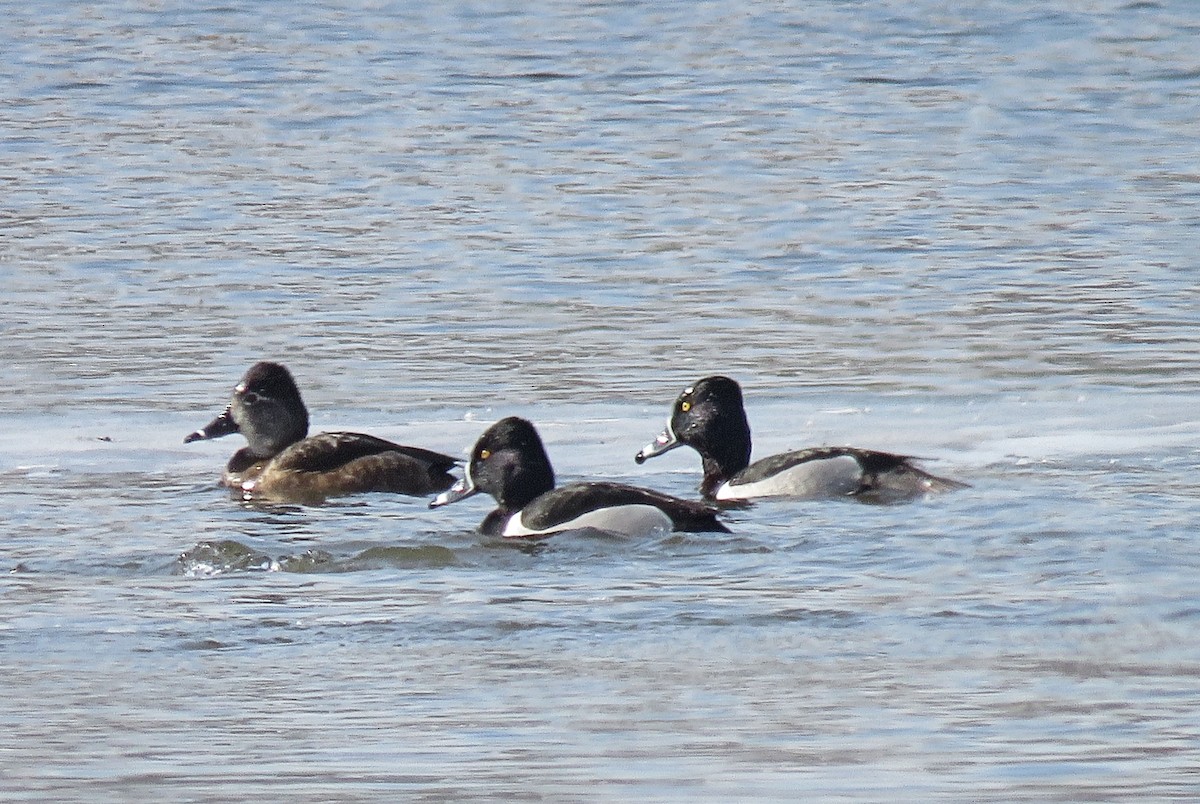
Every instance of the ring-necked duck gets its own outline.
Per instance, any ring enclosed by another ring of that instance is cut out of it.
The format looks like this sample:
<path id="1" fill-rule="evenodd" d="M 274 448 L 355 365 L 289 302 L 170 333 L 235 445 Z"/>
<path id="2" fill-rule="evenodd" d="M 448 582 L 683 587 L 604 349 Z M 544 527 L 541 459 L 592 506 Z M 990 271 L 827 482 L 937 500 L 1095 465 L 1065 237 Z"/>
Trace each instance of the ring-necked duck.
<path id="1" fill-rule="evenodd" d="M 487 429 L 475 444 L 463 479 L 430 503 L 430 508 L 446 505 L 482 491 L 491 495 L 499 505 L 482 522 L 479 530 L 486 535 L 510 537 L 539 537 L 562 531 L 589 528 L 635 536 L 661 531 L 729 531 L 716 517 L 717 510 L 704 503 L 689 501 L 646 489 L 610 482 L 581 482 L 555 489 L 554 473 L 539 434 L 529 421 L 511 416 L 497 422 Z"/>
<path id="2" fill-rule="evenodd" d="M 292 376 L 283 365 L 261 361 L 250 368 L 236 388 L 226 409 L 205 427 L 186 436 L 185 443 L 241 432 L 249 443 L 232 456 L 223 474 L 222 483 L 230 488 L 241 489 L 246 499 L 262 497 L 316 503 L 328 497 L 361 492 L 381 491 L 423 496 L 449 488 L 456 479 L 447 472 L 459 463 L 458 459 L 428 450 L 396 444 L 370 435 L 348 432 L 323 433 L 308 437 L 308 413 Z"/>
<path id="3" fill-rule="evenodd" d="M 913 465 L 909 456 L 848 447 L 817 447 L 782 453 L 750 463 L 751 439 L 740 386 L 728 377 L 712 375 L 685 389 L 676 400 L 666 430 L 634 456 L 637 464 L 682 445 L 690 446 L 701 455 L 704 475 L 700 490 L 704 498 L 719 500 L 739 500 L 777 496 L 813 499 L 850 496 L 868 502 L 898 502 L 932 492 L 946 491 L 968 487 L 964 483 L 934 476 Z"/>

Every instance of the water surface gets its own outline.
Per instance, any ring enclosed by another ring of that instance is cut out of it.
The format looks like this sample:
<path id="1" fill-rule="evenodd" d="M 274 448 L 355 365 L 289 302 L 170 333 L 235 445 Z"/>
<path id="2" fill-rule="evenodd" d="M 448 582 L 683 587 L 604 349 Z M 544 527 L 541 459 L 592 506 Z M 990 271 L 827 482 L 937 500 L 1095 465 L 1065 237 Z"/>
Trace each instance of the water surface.
<path id="1" fill-rule="evenodd" d="M 0 665 L 8 691 L 0 722 L 0 783 L 19 800 L 467 800 L 1194 800 L 1200 787 L 1196 501 L 1200 206 L 1197 144 L 1200 11 L 1187 2 L 989 3 L 880 2 L 791 4 L 217 5 L 30 3 L 9 8 L 0 38 L 0 268 L 6 301 L 0 320 Z M 782 502 L 730 513 L 731 534 L 624 540 L 580 533 L 525 547 L 481 538 L 482 498 L 429 512 L 423 500 L 370 494 L 313 507 L 240 504 L 214 485 L 236 439 L 183 446 L 182 437 L 218 412 L 241 372 L 262 357 L 286 361 L 301 383 L 316 429 L 353 429 L 460 455 L 493 419 L 519 413 L 540 425 L 561 480 L 602 476 L 693 496 L 699 460 L 682 449 L 638 468 L 631 455 L 662 428 L 673 396 L 698 377 L 721 371 L 744 382 L 758 457 L 791 447 L 846 443 L 915 454 L 972 489 L 907 506 Z"/>

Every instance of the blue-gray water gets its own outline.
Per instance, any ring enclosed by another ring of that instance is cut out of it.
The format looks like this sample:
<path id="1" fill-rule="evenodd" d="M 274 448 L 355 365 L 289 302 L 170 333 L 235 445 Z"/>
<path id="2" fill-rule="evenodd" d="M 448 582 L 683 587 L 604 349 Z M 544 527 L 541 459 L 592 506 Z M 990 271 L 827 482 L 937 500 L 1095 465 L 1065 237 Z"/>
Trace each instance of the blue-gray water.
<path id="1" fill-rule="evenodd" d="M 1194 800 L 1200 796 L 1200 596 L 1197 592 L 1200 186 L 1200 7 L 1186 0 L 952 4 L 932 1 L 783 3 L 259 4 L 46 3 L 6 3 L 0 35 L 0 570 L 0 791 L 21 800 L 944 800 Z M 918 504 L 768 503 L 731 515 L 733 534 L 626 540 L 564 535 L 532 550 L 480 538 L 482 498 L 430 512 L 422 500 L 368 494 L 317 507 L 239 505 L 214 484 L 236 439 L 183 446 L 182 437 L 219 411 L 242 371 L 258 358 L 284 360 L 298 377 L 318 429 L 351 428 L 459 455 L 494 418 L 519 413 L 539 423 L 561 478 L 609 477 L 691 496 L 699 479 L 697 456 L 681 450 L 638 468 L 631 455 L 661 429 L 677 391 L 705 373 L 727 372 L 745 383 L 757 454 L 838 442 L 908 452 L 974 488 Z"/>

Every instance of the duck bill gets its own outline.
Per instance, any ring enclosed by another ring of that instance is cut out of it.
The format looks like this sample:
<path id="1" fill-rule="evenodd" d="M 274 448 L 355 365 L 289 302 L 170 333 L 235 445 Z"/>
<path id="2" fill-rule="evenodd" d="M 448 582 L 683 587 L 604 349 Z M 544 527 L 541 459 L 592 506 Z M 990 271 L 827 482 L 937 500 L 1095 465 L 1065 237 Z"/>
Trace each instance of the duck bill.
<path id="1" fill-rule="evenodd" d="M 234 421 L 231 414 L 231 407 L 227 407 L 223 412 L 203 428 L 195 431 L 185 437 L 184 443 L 189 443 L 200 440 L 214 439 L 235 433 L 239 431 L 239 427 Z"/>
<path id="2" fill-rule="evenodd" d="M 655 440 L 644 447 L 635 455 L 634 459 L 637 464 L 641 464 L 646 460 L 671 450 L 682 445 L 669 425 Z"/>
<path id="3" fill-rule="evenodd" d="M 456 502 L 476 494 L 479 490 L 475 487 L 469 476 L 469 475 L 457 481 L 449 490 L 440 494 L 428 504 L 430 508 L 436 508 Z"/>

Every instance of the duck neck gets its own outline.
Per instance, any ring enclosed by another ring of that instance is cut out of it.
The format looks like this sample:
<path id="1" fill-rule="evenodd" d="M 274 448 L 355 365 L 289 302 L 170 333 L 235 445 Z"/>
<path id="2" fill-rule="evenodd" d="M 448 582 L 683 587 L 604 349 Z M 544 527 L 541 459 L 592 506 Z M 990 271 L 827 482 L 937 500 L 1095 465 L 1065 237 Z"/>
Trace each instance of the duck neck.
<path id="1" fill-rule="evenodd" d="M 700 485 L 700 490 L 701 496 L 707 499 L 711 499 L 715 497 L 716 490 L 728 479 L 728 475 L 721 471 L 714 461 L 706 458 L 702 461 L 703 471 L 703 479 Z"/>
<path id="2" fill-rule="evenodd" d="M 516 482 L 507 489 L 502 499 L 497 498 L 501 510 L 510 514 L 519 511 L 540 496 L 554 488 L 554 483 L 552 474 L 548 479 L 541 475 L 537 475 L 533 478 Z"/>
<path id="3" fill-rule="evenodd" d="M 265 460 L 263 457 L 257 455 L 248 447 L 244 447 L 235 452 L 226 465 L 227 472 L 234 473 L 240 473 L 245 471 L 258 462 Z"/>
<path id="4" fill-rule="evenodd" d="M 719 443 L 712 445 L 710 452 L 723 469 L 731 475 L 741 471 L 749 465 L 751 453 L 751 432 L 748 420 L 743 411 L 738 411 L 739 415 L 731 417 L 723 429 L 725 434 Z"/>
<path id="5" fill-rule="evenodd" d="M 702 453 L 702 467 L 704 476 L 700 489 L 703 496 L 712 497 L 719 486 L 749 466 L 751 450 L 751 439 L 748 421 L 743 415 L 739 420 L 730 422 L 725 438 L 710 444 Z"/>
<path id="6" fill-rule="evenodd" d="M 519 511 L 539 496 L 553 489 L 555 485 L 554 473 L 547 456 L 543 453 L 529 456 L 523 461 L 513 461 L 503 469 L 504 476 L 499 492 L 492 494 L 499 505 L 499 510 L 511 513 Z"/>
<path id="7" fill-rule="evenodd" d="M 498 507 L 489 513 L 482 522 L 479 527 L 479 532 L 486 536 L 502 536 L 506 525 L 513 512 L 503 507 Z"/>

